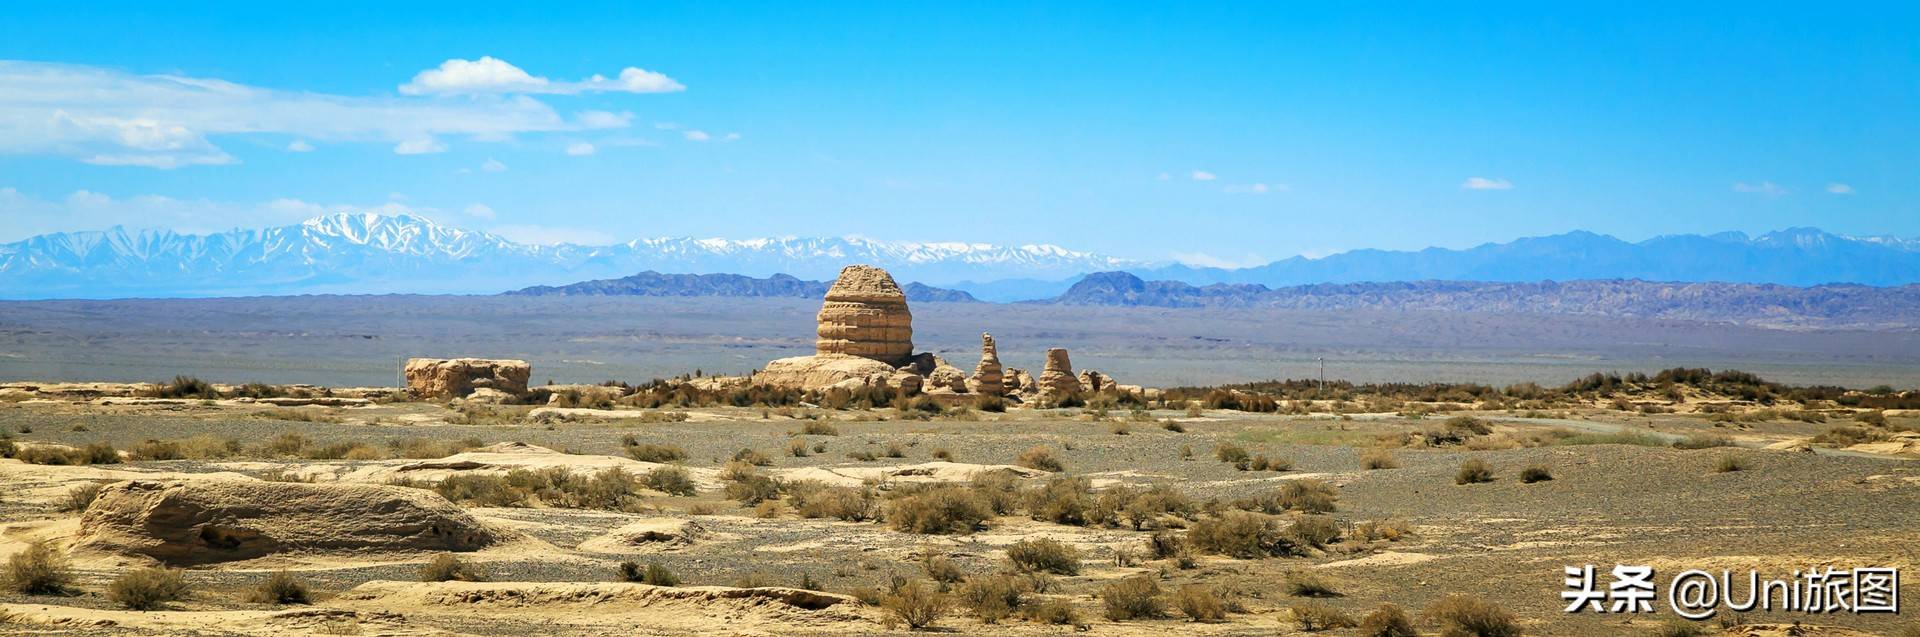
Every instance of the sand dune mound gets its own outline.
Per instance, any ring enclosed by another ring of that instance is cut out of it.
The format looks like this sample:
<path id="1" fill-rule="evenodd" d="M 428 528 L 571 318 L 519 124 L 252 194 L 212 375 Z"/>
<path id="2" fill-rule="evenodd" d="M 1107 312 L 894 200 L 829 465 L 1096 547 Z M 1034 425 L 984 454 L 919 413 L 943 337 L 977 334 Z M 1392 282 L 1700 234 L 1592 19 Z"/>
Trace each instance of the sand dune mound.
<path id="1" fill-rule="evenodd" d="M 386 484 L 399 480 L 420 483 L 437 483 L 453 475 L 473 474 L 502 475 L 515 469 L 540 470 L 558 467 L 574 472 L 596 473 L 611 468 L 618 468 L 639 475 L 667 465 L 614 456 L 569 454 L 543 447 L 517 442 L 506 442 L 437 459 L 423 460 L 397 460 L 351 463 L 310 463 L 287 468 L 288 472 L 307 479 L 372 484 Z M 718 488 L 717 471 L 709 468 L 686 468 L 691 478 L 701 489 Z"/>
<path id="2" fill-rule="evenodd" d="M 147 557 L 172 565 L 190 565 L 250 559 L 285 552 L 384 551 L 473 551 L 509 538 L 511 532 L 492 528 L 431 491 L 382 485 L 289 483 L 252 480 L 139 481 L 109 484 L 81 518 L 75 549 Z"/>
<path id="3" fill-rule="evenodd" d="M 857 620 L 859 603 L 851 596 L 781 587 L 743 588 L 709 586 L 689 587 L 664 587 L 622 582 L 571 583 L 559 582 L 416 582 L 378 581 L 362 584 L 338 596 L 332 605 L 380 609 L 405 609 L 408 614 L 510 609 L 516 616 L 560 622 L 607 622 L 609 617 L 644 615 L 648 625 L 659 629 L 670 623 L 705 631 L 715 629 L 715 620 L 744 624 L 775 622 L 790 628 L 817 622 Z"/>
<path id="4" fill-rule="evenodd" d="M 778 477 L 789 481 L 816 480 L 832 485 L 857 486 L 869 480 L 887 482 L 963 482 L 970 480 L 978 473 L 999 471 L 1008 472 L 1023 478 L 1045 477 L 1050 473 L 1013 465 L 991 465 L 937 461 L 912 465 L 808 467 L 776 471 Z"/>

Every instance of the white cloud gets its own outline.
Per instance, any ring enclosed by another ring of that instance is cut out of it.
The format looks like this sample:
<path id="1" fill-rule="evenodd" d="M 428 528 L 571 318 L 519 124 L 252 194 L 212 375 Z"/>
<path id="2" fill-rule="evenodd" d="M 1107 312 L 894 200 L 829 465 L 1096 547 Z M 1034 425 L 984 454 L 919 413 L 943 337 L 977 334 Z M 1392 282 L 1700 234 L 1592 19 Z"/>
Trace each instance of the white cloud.
<path id="1" fill-rule="evenodd" d="M 1156 181 L 1169 181 L 1171 178 L 1171 174 L 1167 172 L 1160 172 L 1156 177 Z"/>
<path id="2" fill-rule="evenodd" d="M 634 67 L 625 68 L 613 79 L 598 74 L 577 82 L 558 82 L 532 75 L 512 64 L 490 56 L 484 56 L 477 60 L 449 59 L 437 67 L 420 72 L 408 83 L 399 87 L 399 92 L 405 95 L 460 94 L 574 94 L 596 92 L 656 93 L 682 91 L 685 87 L 664 74 Z"/>
<path id="3" fill-rule="evenodd" d="M 1852 195 L 1856 191 L 1848 184 L 1836 182 L 1831 182 L 1825 187 L 1825 191 L 1831 194 L 1840 195 Z"/>
<path id="4" fill-rule="evenodd" d="M 1230 185 L 1223 188 L 1224 192 L 1235 194 L 1267 194 L 1271 192 L 1283 192 L 1289 189 L 1285 184 L 1270 184 L 1261 182 L 1245 185 Z"/>
<path id="5" fill-rule="evenodd" d="M 722 141 L 728 141 L 728 142 L 740 140 L 743 136 L 739 133 L 735 132 L 730 132 L 722 138 Z"/>
<path id="6" fill-rule="evenodd" d="M 447 148 L 445 144 L 434 138 L 423 138 L 406 140 L 394 145 L 393 153 L 403 155 L 428 154 L 445 152 Z"/>
<path id="7" fill-rule="evenodd" d="M 190 233 L 216 232 L 238 227 L 257 227 L 296 223 L 346 206 L 325 206 L 294 199 L 275 199 L 263 202 L 237 202 L 202 199 L 180 199 L 156 195 L 137 195 L 123 198 L 93 191 L 81 190 L 53 198 L 44 198 L 21 192 L 13 187 L 0 190 L 0 241 L 14 241 L 38 234 L 78 230 L 99 230 L 118 225 L 134 229 L 157 228 Z"/>
<path id="8" fill-rule="evenodd" d="M 574 120 L 586 128 L 604 129 L 629 127 L 634 116 L 631 112 L 625 112 L 615 113 L 607 111 L 591 110 L 577 113 Z"/>
<path id="9" fill-rule="evenodd" d="M 565 150 L 565 154 L 573 156 L 584 156 L 596 154 L 597 149 L 593 144 L 584 142 L 579 142 L 568 145 Z"/>
<path id="10" fill-rule="evenodd" d="M 1473 190 L 1510 190 L 1514 188 L 1513 183 L 1503 178 L 1490 178 L 1474 176 L 1468 178 L 1460 184 L 1460 189 Z"/>
<path id="11" fill-rule="evenodd" d="M 1225 258 L 1202 252 L 1175 252 L 1170 255 L 1174 261 L 1186 265 L 1197 267 L 1232 269 L 1251 267 L 1268 264 L 1269 260 L 1256 255 L 1249 254 L 1239 259 Z"/>
<path id="12" fill-rule="evenodd" d="M 481 170 L 485 172 L 503 172 L 509 169 L 504 163 L 492 158 L 488 158 L 481 166 Z"/>
<path id="13" fill-rule="evenodd" d="M 285 148 L 291 152 L 302 153 L 311 152 L 316 149 L 311 144 L 304 140 L 295 139 Z"/>
<path id="14" fill-rule="evenodd" d="M 341 142 L 410 143 L 421 149 L 421 140 L 451 135 L 479 142 L 503 141 L 521 133 L 564 132 L 625 127 L 626 116 L 586 112 L 568 121 L 542 102 L 523 95 L 478 95 L 460 100 L 402 97 L 361 97 L 259 88 L 220 80 L 172 75 L 135 75 L 100 67 L 0 60 L 0 154 L 43 154 L 63 156 L 94 164 L 174 168 L 192 165 L 229 164 L 239 161 L 212 142 L 216 136 L 262 134 L 293 136 L 307 144 L 323 141 Z"/>
<path id="15" fill-rule="evenodd" d="M 477 202 L 466 207 L 463 211 L 467 215 L 479 218 L 490 220 L 496 218 L 496 213 L 491 207 Z"/>
<path id="16" fill-rule="evenodd" d="M 1787 194 L 1788 190 L 1770 181 L 1764 181 L 1757 183 L 1737 182 L 1732 185 L 1733 192 L 1756 194 L 1768 197 L 1778 197 Z"/>
<path id="17" fill-rule="evenodd" d="M 711 136 L 703 130 L 689 130 L 683 133 L 684 138 L 690 141 L 704 142 L 710 140 Z"/>
<path id="18" fill-rule="evenodd" d="M 1202 170 L 1195 170 L 1190 173 L 1190 178 L 1195 181 L 1215 181 L 1218 177 L 1213 173 Z"/>
<path id="19" fill-rule="evenodd" d="M 616 238 L 604 232 L 588 228 L 580 228 L 533 225 L 506 225 L 489 228 L 489 232 L 519 243 L 541 245 L 550 245 L 564 243 L 582 245 L 607 245 L 618 242 Z"/>

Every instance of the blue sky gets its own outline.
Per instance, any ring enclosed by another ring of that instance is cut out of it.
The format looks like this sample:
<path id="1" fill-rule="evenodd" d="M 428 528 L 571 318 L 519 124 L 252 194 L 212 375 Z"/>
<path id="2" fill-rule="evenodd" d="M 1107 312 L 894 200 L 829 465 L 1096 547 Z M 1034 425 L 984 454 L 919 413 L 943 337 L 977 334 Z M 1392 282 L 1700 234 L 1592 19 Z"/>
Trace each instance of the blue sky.
<path id="1" fill-rule="evenodd" d="M 1920 234 L 1920 11 L 1913 3 L 1654 7 L 1650 3 L 1310 6 L 1269 3 L 876 3 L 532 4 L 343 3 L 321 10 L 270 3 L 182 7 L 174 3 L 8 3 L 0 12 L 0 235 L 0 239 L 120 224 L 200 231 L 279 224 L 340 207 L 416 211 L 438 220 L 527 240 L 601 242 L 651 236 L 857 235 L 882 239 L 1046 243 L 1130 257 L 1235 265 L 1356 248 L 1455 247 L 1583 228 L 1634 240 L 1660 234 L 1814 226 L 1846 234 Z"/>

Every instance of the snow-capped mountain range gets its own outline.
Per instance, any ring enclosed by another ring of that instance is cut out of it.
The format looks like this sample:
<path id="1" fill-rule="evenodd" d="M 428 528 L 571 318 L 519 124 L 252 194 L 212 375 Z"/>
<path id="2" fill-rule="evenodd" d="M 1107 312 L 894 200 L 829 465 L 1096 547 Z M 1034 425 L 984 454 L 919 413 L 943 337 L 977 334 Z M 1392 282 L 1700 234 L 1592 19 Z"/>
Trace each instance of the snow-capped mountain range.
<path id="1" fill-rule="evenodd" d="M 1064 279 L 1088 272 L 1136 267 L 1148 264 L 1045 245 L 1004 246 L 952 242 L 920 243 L 847 238 L 804 238 L 726 239 L 652 238 L 605 246 L 520 244 L 489 233 L 444 226 L 419 216 L 339 212 L 287 226 L 190 236 L 163 230 L 110 230 L 45 234 L 0 247 L 0 298 L 66 298 L 216 296 L 324 293 L 493 293 L 534 285 L 560 285 L 587 279 L 619 277 L 647 270 L 675 273 L 789 274 L 807 279 L 830 279 L 847 263 L 869 263 L 888 268 L 904 281 L 940 282 L 1016 278 Z"/>
<path id="2" fill-rule="evenodd" d="M 339 213 L 288 226 L 189 236 L 163 230 L 111 230 L 46 234 L 0 246 L 0 298 L 12 299 L 410 293 L 492 294 L 527 287 L 626 277 L 645 271 L 673 274 L 789 275 L 810 280 L 830 280 L 844 264 L 867 263 L 887 268 L 899 279 L 967 291 L 983 299 L 1001 301 L 1053 297 L 1088 272 L 1131 271 L 1147 279 L 1195 284 L 1255 284 L 1277 287 L 1330 283 L 1446 280 L 1453 281 L 1519 282 L 1625 279 L 1676 282 L 1770 283 L 1798 286 L 1838 283 L 1890 286 L 1920 283 L 1920 240 L 1888 237 L 1846 237 L 1804 227 L 1752 236 L 1736 232 L 1707 235 L 1668 235 L 1634 243 L 1585 231 L 1487 244 L 1460 250 L 1433 248 L 1416 251 L 1355 250 L 1320 258 L 1296 257 L 1243 269 L 1200 268 L 1130 260 L 1047 245 L 1002 246 L 976 243 L 878 241 L 858 238 L 642 239 L 609 246 L 520 244 L 489 233 L 444 226 L 418 216 Z"/>

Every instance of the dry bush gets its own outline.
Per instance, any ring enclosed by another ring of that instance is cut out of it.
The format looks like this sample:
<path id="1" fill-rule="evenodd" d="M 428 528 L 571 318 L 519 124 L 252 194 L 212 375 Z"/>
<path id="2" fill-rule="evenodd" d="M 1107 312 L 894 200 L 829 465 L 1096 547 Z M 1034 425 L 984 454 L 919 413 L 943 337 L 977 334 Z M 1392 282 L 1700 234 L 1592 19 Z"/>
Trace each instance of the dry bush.
<path id="1" fill-rule="evenodd" d="M 797 514 L 807 518 L 834 518 L 846 521 L 861 521 L 871 519 L 874 515 L 876 502 L 873 489 L 864 485 L 860 487 L 829 486 L 817 481 L 808 480 L 787 484 L 787 497 Z"/>
<path id="2" fill-rule="evenodd" d="M 443 553 L 436 556 L 421 568 L 417 574 L 421 582 L 459 581 L 478 582 L 487 581 L 489 577 L 487 570 L 478 565 L 467 562 L 450 553 Z"/>
<path id="3" fill-rule="evenodd" d="M 251 603 L 270 604 L 309 604 L 311 600 L 311 592 L 309 586 L 299 578 L 285 571 L 276 571 L 249 592 L 247 599 Z"/>
<path id="4" fill-rule="evenodd" d="M 753 513 L 755 517 L 766 519 L 777 518 L 785 512 L 785 507 L 781 501 L 775 500 L 764 500 L 753 507 Z"/>
<path id="5" fill-rule="evenodd" d="M 1738 455 L 1729 453 L 1721 456 L 1716 460 L 1715 472 L 1720 473 L 1734 472 L 1747 470 L 1750 466 L 1749 462 L 1743 457 Z"/>
<path id="6" fill-rule="evenodd" d="M 1885 427 L 1888 423 L 1887 419 L 1883 410 L 1876 410 L 1860 411 L 1852 416 L 1855 421 L 1867 424 L 1872 426 Z"/>
<path id="7" fill-rule="evenodd" d="M 773 460 L 766 454 L 756 450 L 748 448 L 743 448 L 736 452 L 732 457 L 732 461 L 738 463 L 744 463 L 759 467 L 770 466 L 773 464 Z"/>
<path id="8" fill-rule="evenodd" d="M 682 461 L 686 458 L 685 450 L 676 445 L 643 444 L 625 445 L 625 453 L 632 459 L 644 462 L 667 463 Z"/>
<path id="9" fill-rule="evenodd" d="M 1312 514 L 1329 513 L 1335 510 L 1338 497 L 1337 489 L 1330 484 L 1316 479 L 1301 479 L 1286 482 L 1278 490 L 1278 502 L 1284 509 Z"/>
<path id="10" fill-rule="evenodd" d="M 1706 433 L 1692 433 L 1671 444 L 1675 449 L 1691 450 L 1734 446 L 1734 442 L 1731 437 L 1722 434 Z"/>
<path id="11" fill-rule="evenodd" d="M 1462 485 L 1491 482 L 1494 478 L 1492 468 L 1485 462 L 1477 458 L 1467 460 L 1461 465 L 1456 475 L 1456 484 Z"/>
<path id="12" fill-rule="evenodd" d="M 1021 615 L 1029 621 L 1041 624 L 1082 626 L 1081 617 L 1071 604 L 1065 600 L 1055 599 L 1044 599 L 1026 604 Z"/>
<path id="13" fill-rule="evenodd" d="M 1460 594 L 1453 594 L 1431 603 L 1423 610 L 1422 615 L 1430 622 L 1441 626 L 1443 635 L 1451 637 L 1518 637 L 1521 633 L 1515 618 L 1512 614 L 1496 605 L 1474 597 Z"/>
<path id="14" fill-rule="evenodd" d="M 1102 602 L 1105 617 L 1113 622 L 1134 619 L 1156 619 L 1166 616 L 1166 606 L 1160 586 L 1151 576 L 1143 574 L 1124 578 L 1106 585 L 1101 589 L 1099 596 Z"/>
<path id="15" fill-rule="evenodd" d="M 1359 538 L 1369 542 L 1382 540 L 1389 541 L 1396 541 L 1413 534 L 1411 525 L 1404 520 L 1394 519 L 1372 520 L 1360 523 L 1355 526 L 1355 535 Z"/>
<path id="16" fill-rule="evenodd" d="M 985 412 L 1003 413 L 1008 409 L 1008 404 L 1006 400 L 999 396 L 987 395 L 983 394 L 975 398 L 973 405 L 974 409 Z"/>
<path id="17" fill-rule="evenodd" d="M 1442 423 L 1447 430 L 1466 435 L 1490 435 L 1493 431 L 1491 425 L 1485 421 L 1471 416 L 1462 415 L 1449 418 Z"/>
<path id="18" fill-rule="evenodd" d="M 820 421 L 809 421 L 802 426 L 801 433 L 807 435 L 832 436 L 837 436 L 841 434 L 834 426 L 828 423 Z"/>
<path id="19" fill-rule="evenodd" d="M 1237 469 L 1245 470 L 1250 467 L 1251 457 L 1246 449 L 1236 444 L 1228 443 L 1222 443 L 1216 446 L 1214 455 L 1218 461 L 1233 464 Z"/>
<path id="20" fill-rule="evenodd" d="M 1419 633 L 1408 614 L 1398 606 L 1391 604 L 1384 604 L 1364 617 L 1359 625 L 1359 634 L 1363 637 L 1418 637 Z"/>
<path id="21" fill-rule="evenodd" d="M 1061 575 L 1078 575 L 1080 568 L 1080 553 L 1075 547 L 1047 538 L 1019 540 L 1007 549 L 1008 558 L 1015 568 L 1023 572 L 1037 572 Z"/>
<path id="22" fill-rule="evenodd" d="M 177 442 L 148 439 L 134 447 L 131 452 L 137 459 L 155 461 L 177 460 L 185 457 L 181 444 Z"/>
<path id="23" fill-rule="evenodd" d="M 125 574 L 113 580 L 108 586 L 107 595 L 110 600 L 130 610 L 149 611 L 164 607 L 167 603 L 182 600 L 188 595 L 189 589 L 179 570 L 165 568 L 142 568 Z"/>
<path id="24" fill-rule="evenodd" d="M 996 470 L 975 472 L 969 480 L 969 488 L 987 504 L 996 515 L 1006 515 L 1014 513 L 1020 505 L 1021 497 L 1021 481 L 1018 475 L 1009 470 Z"/>
<path id="25" fill-rule="evenodd" d="M 1294 604 L 1290 608 L 1293 618 L 1303 631 L 1312 632 L 1353 627 L 1358 624 L 1348 615 L 1331 606 L 1318 602 L 1307 601 Z"/>
<path id="26" fill-rule="evenodd" d="M 952 485 L 938 485 L 897 491 L 888 503 L 886 518 L 890 526 L 897 531 L 930 534 L 959 534 L 970 533 L 983 526 L 984 522 L 992 517 L 992 508 L 969 489 Z"/>
<path id="27" fill-rule="evenodd" d="M 1160 425 L 1164 430 L 1176 433 L 1186 433 L 1186 428 L 1180 423 L 1170 419 L 1161 421 Z"/>
<path id="28" fill-rule="evenodd" d="M 1536 464 L 1527 467 L 1522 470 L 1520 474 L 1520 480 L 1526 484 L 1531 484 L 1544 481 L 1550 481 L 1554 479 L 1550 469 L 1544 465 Z"/>
<path id="29" fill-rule="evenodd" d="M 73 487 L 66 492 L 60 501 L 59 510 L 65 512 L 73 512 L 84 511 L 99 495 L 103 488 L 102 483 L 88 482 Z"/>
<path id="30" fill-rule="evenodd" d="M 1299 597 L 1337 597 L 1341 595 L 1330 581 L 1324 577 L 1311 571 L 1297 570 L 1288 573 L 1285 579 L 1285 588 L 1289 595 Z"/>
<path id="31" fill-rule="evenodd" d="M 1221 594 L 1212 587 L 1203 583 L 1183 585 L 1176 594 L 1176 605 L 1181 612 L 1193 621 L 1210 623 L 1224 621 L 1227 613 L 1227 605 Z"/>
<path id="32" fill-rule="evenodd" d="M 16 592 L 31 595 L 55 595 L 65 593 L 74 581 L 66 557 L 58 551 L 50 540 L 38 540 L 9 558 L 7 566 L 7 583 L 9 588 Z"/>
<path id="33" fill-rule="evenodd" d="M 903 445 L 898 442 L 889 442 L 886 446 L 881 455 L 888 458 L 905 458 L 907 454 Z"/>
<path id="34" fill-rule="evenodd" d="M 900 621 L 917 630 L 931 626 L 944 611 L 948 602 L 945 595 L 919 580 L 914 580 L 896 588 L 892 593 L 883 598 L 880 605 Z"/>
<path id="35" fill-rule="evenodd" d="M 788 447 L 788 452 L 791 457 L 806 457 L 810 454 L 810 450 L 807 440 L 800 438 L 794 438 L 789 440 Z"/>
<path id="36" fill-rule="evenodd" d="M 1015 465 L 1033 469 L 1052 472 L 1060 472 L 1064 470 L 1064 464 L 1051 450 L 1044 446 L 1034 446 L 1018 456 L 1015 461 Z"/>
<path id="37" fill-rule="evenodd" d="M 1399 462 L 1391 450 L 1384 448 L 1376 448 L 1363 453 L 1361 457 L 1362 467 L 1367 470 L 1395 469 L 1401 466 Z"/>
<path id="38" fill-rule="evenodd" d="M 973 578 L 957 589 L 955 596 L 960 605 L 970 610 L 985 624 L 995 624 L 1021 610 L 1026 600 L 1026 596 L 1032 592 L 1032 586 L 1028 578 L 1001 574 Z"/>
<path id="39" fill-rule="evenodd" d="M 677 496 L 691 496 L 697 494 L 697 488 L 686 469 L 676 466 L 667 466 L 654 468 L 642 476 L 641 481 L 646 488 Z"/>
<path id="40" fill-rule="evenodd" d="M 679 586 L 681 582 L 678 576 L 665 567 L 656 562 L 650 562 L 644 567 L 632 561 L 626 561 L 621 563 L 619 567 L 622 580 L 628 582 L 641 583 L 655 586 L 672 587 Z"/>
<path id="41" fill-rule="evenodd" d="M 1293 465 L 1291 459 L 1281 458 L 1270 458 L 1262 454 L 1254 456 L 1250 463 L 1250 469 L 1256 471 L 1287 471 L 1292 469 Z"/>
<path id="42" fill-rule="evenodd" d="M 967 579 L 965 572 L 961 569 L 947 556 L 925 549 L 929 552 L 924 555 L 919 564 L 923 572 L 931 580 L 942 585 L 943 589 L 947 585 L 961 582 Z"/>
<path id="43" fill-rule="evenodd" d="M 1198 551 L 1244 559 L 1251 559 L 1263 557 L 1293 555 L 1297 551 L 1294 542 L 1284 534 L 1273 517 L 1258 513 L 1239 511 L 1228 511 L 1214 517 L 1201 518 L 1192 524 L 1187 535 L 1187 543 Z"/>
<path id="44" fill-rule="evenodd" d="M 949 462 L 954 462 L 954 455 L 951 450 L 943 447 L 941 448 L 936 448 L 931 454 L 934 459 Z"/>
<path id="45" fill-rule="evenodd" d="M 1182 557 L 1189 554 L 1187 543 L 1183 536 L 1173 532 L 1164 530 L 1152 534 L 1148 539 L 1148 552 L 1152 559 L 1165 559 Z"/>

